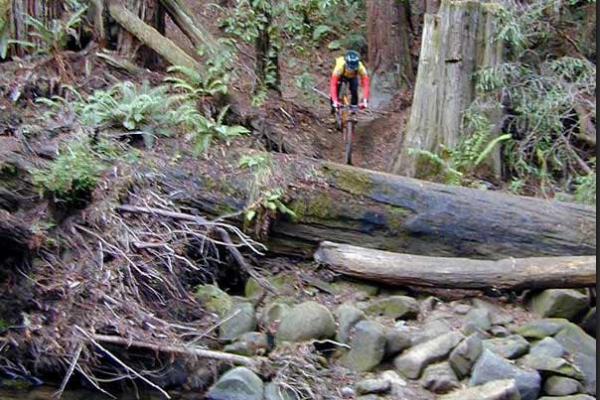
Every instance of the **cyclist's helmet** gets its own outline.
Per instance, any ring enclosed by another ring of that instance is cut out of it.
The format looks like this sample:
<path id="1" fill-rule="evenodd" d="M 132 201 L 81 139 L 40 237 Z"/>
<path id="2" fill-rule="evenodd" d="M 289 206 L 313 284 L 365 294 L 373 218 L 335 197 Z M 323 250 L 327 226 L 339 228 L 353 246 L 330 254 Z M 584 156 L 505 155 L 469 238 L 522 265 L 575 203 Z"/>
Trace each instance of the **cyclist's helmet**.
<path id="1" fill-rule="evenodd" d="M 352 71 L 356 71 L 359 67 L 360 57 L 359 53 L 353 50 L 351 50 L 346 53 L 345 58 L 345 63 L 348 70 Z"/>

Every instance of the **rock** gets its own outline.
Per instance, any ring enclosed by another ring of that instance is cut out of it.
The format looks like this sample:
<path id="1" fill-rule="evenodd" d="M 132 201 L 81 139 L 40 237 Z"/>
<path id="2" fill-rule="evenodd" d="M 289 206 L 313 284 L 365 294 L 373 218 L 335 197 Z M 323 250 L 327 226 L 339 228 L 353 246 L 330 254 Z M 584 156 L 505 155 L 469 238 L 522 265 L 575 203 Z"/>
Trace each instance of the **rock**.
<path id="1" fill-rule="evenodd" d="M 347 303 L 343 303 L 345 304 L 340 305 L 335 312 L 338 322 L 338 328 L 336 336 L 336 341 L 343 343 L 348 343 L 351 329 L 353 328 L 356 323 L 364 319 L 365 315 L 362 311 L 355 307 Z"/>
<path id="2" fill-rule="evenodd" d="M 432 364 L 425 368 L 421 381 L 421 385 L 428 390 L 437 394 L 446 393 L 460 386 L 457 377 L 448 362 L 440 362 L 442 363 Z"/>
<path id="3" fill-rule="evenodd" d="M 501 325 L 494 325 L 490 328 L 489 332 L 495 337 L 506 337 L 510 335 L 510 331 L 505 327 Z"/>
<path id="4" fill-rule="evenodd" d="M 449 362 L 451 366 L 460 379 L 468 375 L 479 356 L 480 356 L 483 349 L 482 340 L 478 333 L 474 333 L 466 338 L 450 353 Z"/>
<path id="5" fill-rule="evenodd" d="M 264 400 L 298 400 L 297 395 L 292 391 L 288 389 L 280 387 L 279 385 L 273 382 L 269 382 L 265 387 L 265 393 Z"/>
<path id="6" fill-rule="evenodd" d="M 210 285 L 201 285 L 196 288 L 195 296 L 200 300 L 206 310 L 210 312 L 214 312 L 222 318 L 226 316 L 233 307 L 233 301 L 229 295 L 214 285 Z"/>
<path id="7" fill-rule="evenodd" d="M 594 306 L 595 307 L 591 308 L 583 319 L 580 325 L 584 331 L 595 338 L 596 338 L 597 323 L 595 322 L 597 321 L 596 314 L 596 307 Z"/>
<path id="8" fill-rule="evenodd" d="M 382 398 L 380 396 L 372 394 L 368 394 L 370 395 L 365 395 L 357 397 L 356 400 L 382 400 Z"/>
<path id="9" fill-rule="evenodd" d="M 490 350 L 504 358 L 513 359 L 520 357 L 529 351 L 529 344 L 522 336 L 516 335 L 512 335 L 504 338 L 498 338 L 483 340 L 483 347 Z"/>
<path id="10" fill-rule="evenodd" d="M 219 327 L 219 338 L 222 340 L 233 340 L 244 333 L 253 331 L 257 328 L 257 323 L 254 306 L 250 303 L 239 303 L 234 305 Z"/>
<path id="11" fill-rule="evenodd" d="M 380 323 L 373 321 L 360 321 L 355 326 L 352 331 L 350 342 L 351 350 L 345 354 L 341 359 L 341 363 L 346 367 L 355 371 L 369 371 L 380 363 L 384 357 L 386 341 L 384 327 Z"/>
<path id="12" fill-rule="evenodd" d="M 355 392 L 353 388 L 345 386 L 347 387 L 343 387 L 340 389 L 340 393 L 342 397 L 343 398 L 350 399 L 355 397 Z"/>
<path id="13" fill-rule="evenodd" d="M 440 302 L 439 298 L 432 296 L 430 296 L 421 301 L 421 302 L 419 306 L 419 313 L 423 315 L 427 314 L 433 311 Z"/>
<path id="14" fill-rule="evenodd" d="M 444 319 L 434 319 L 426 322 L 413 334 L 412 339 L 412 344 L 414 345 L 422 343 L 438 337 L 447 333 L 452 330 L 451 325 Z"/>
<path id="15" fill-rule="evenodd" d="M 391 329 L 387 329 L 385 335 L 386 340 L 385 351 L 385 358 L 390 357 L 395 355 L 406 349 L 412 345 L 411 337 L 409 332 L 405 329 L 400 329 L 395 328 Z"/>
<path id="16" fill-rule="evenodd" d="M 589 300 L 587 295 L 575 289 L 548 289 L 539 293 L 533 297 L 530 304 L 533 311 L 542 317 L 550 317 L 563 318 L 571 320 L 581 313 L 587 306 Z"/>
<path id="17" fill-rule="evenodd" d="M 376 296 L 379 292 L 379 287 L 377 286 L 361 282 L 357 282 L 345 280 L 341 280 L 332 283 L 331 286 L 333 290 L 336 294 L 343 294 L 350 293 L 354 299 L 363 300 L 367 298 Z"/>
<path id="18" fill-rule="evenodd" d="M 463 334 L 468 335 L 475 332 L 480 331 L 484 332 L 491 328 L 491 324 L 490 313 L 487 309 L 477 308 L 473 308 L 466 314 L 463 326 Z"/>
<path id="19" fill-rule="evenodd" d="M 587 334 L 578 326 L 570 323 L 558 332 L 553 338 L 564 347 L 567 352 L 569 352 L 573 363 L 584 374 L 584 378 L 583 382 L 586 393 L 596 395 L 596 340 Z"/>
<path id="20" fill-rule="evenodd" d="M 224 347 L 225 352 L 248 356 L 261 355 L 265 354 L 269 346 L 267 335 L 259 332 L 248 332 L 239 336 L 235 342 Z"/>
<path id="21" fill-rule="evenodd" d="M 515 380 L 511 379 L 506 380 L 499 380 L 491 381 L 482 385 L 472 387 L 456 391 L 449 394 L 439 397 L 439 400 L 522 400 L 516 385 Z"/>
<path id="22" fill-rule="evenodd" d="M 507 360 L 486 349 L 484 349 L 481 355 L 473 367 L 472 374 L 469 383 L 471 385 L 479 385 L 495 380 L 514 379 L 523 400 L 535 400 L 539 393 L 541 386 L 541 375 L 536 371 L 529 371 L 521 369 L 511 363 Z"/>
<path id="23" fill-rule="evenodd" d="M 544 393 L 545 393 L 551 396 L 564 396 L 579 393 L 583 388 L 580 382 L 574 379 L 566 377 L 558 376 L 550 376 L 546 381 L 543 387 Z"/>
<path id="24" fill-rule="evenodd" d="M 276 334 L 276 343 L 280 344 L 284 342 L 299 342 L 314 339 L 325 339 L 334 337 L 336 328 L 334 318 L 328 309 L 322 305 L 312 301 L 299 304 L 293 307 L 283 318 Z"/>
<path id="25" fill-rule="evenodd" d="M 555 397 L 549 397 L 547 396 L 541 397 L 537 400 L 595 400 L 595 397 L 590 396 L 583 394 L 578 394 L 576 395 L 563 396 Z"/>
<path id="26" fill-rule="evenodd" d="M 384 316 L 395 319 L 405 318 L 406 319 L 416 318 L 418 314 L 419 308 L 418 302 L 414 298 L 406 296 L 392 296 L 375 300 L 369 304 L 365 310 L 366 313 L 370 315 L 380 316 Z"/>
<path id="27" fill-rule="evenodd" d="M 478 298 L 474 298 L 472 301 L 474 307 L 487 310 L 489 313 L 490 320 L 493 325 L 505 325 L 509 324 L 514 321 L 514 317 L 510 314 L 506 312 L 499 307 L 493 304 Z"/>
<path id="28" fill-rule="evenodd" d="M 554 338 L 550 337 L 546 337 L 532 346 L 529 353 L 531 355 L 550 357 L 563 357 L 566 352 L 562 345 L 555 340 Z"/>
<path id="29" fill-rule="evenodd" d="M 264 390 L 264 386 L 262 380 L 252 371 L 245 367 L 238 367 L 230 370 L 221 377 L 209 391 L 205 397 L 209 400 L 263 400 Z"/>
<path id="30" fill-rule="evenodd" d="M 390 394 L 396 398 L 400 396 L 407 385 L 407 382 L 399 376 L 397 372 L 393 370 L 385 370 L 380 375 L 381 379 L 384 379 L 389 381 L 391 385 L 391 392 Z"/>
<path id="31" fill-rule="evenodd" d="M 374 394 L 387 393 L 391 388 L 391 384 L 390 380 L 386 379 L 365 379 L 358 382 L 355 386 L 356 393 L 360 395 L 370 394 Z"/>
<path id="32" fill-rule="evenodd" d="M 470 305 L 462 303 L 457 303 L 453 308 L 453 310 L 456 314 L 463 315 L 467 314 L 471 309 L 472 308 Z"/>
<path id="33" fill-rule="evenodd" d="M 266 305 L 263 309 L 260 316 L 260 324 L 266 328 L 270 327 L 274 324 L 276 324 L 281 321 L 285 314 L 289 312 L 292 308 L 288 303 L 278 300 L 273 302 Z"/>
<path id="34" fill-rule="evenodd" d="M 581 370 L 563 358 L 531 355 L 527 355 L 520 360 L 521 364 L 530 368 L 547 373 L 556 374 L 574 378 L 576 379 L 583 380 L 584 376 Z"/>
<path id="35" fill-rule="evenodd" d="M 528 339 L 542 339 L 549 336 L 553 336 L 570 323 L 569 321 L 563 318 L 547 318 L 544 319 L 533 321 L 520 327 L 515 330 L 516 333 Z"/>
<path id="36" fill-rule="evenodd" d="M 428 365 L 435 362 L 440 361 L 447 356 L 454 347 L 460 342 L 463 337 L 459 332 L 451 331 L 439 337 L 417 345 L 409 349 L 394 359 L 394 366 L 400 373 L 409 378 L 416 379 L 421 375 L 421 371 Z"/>

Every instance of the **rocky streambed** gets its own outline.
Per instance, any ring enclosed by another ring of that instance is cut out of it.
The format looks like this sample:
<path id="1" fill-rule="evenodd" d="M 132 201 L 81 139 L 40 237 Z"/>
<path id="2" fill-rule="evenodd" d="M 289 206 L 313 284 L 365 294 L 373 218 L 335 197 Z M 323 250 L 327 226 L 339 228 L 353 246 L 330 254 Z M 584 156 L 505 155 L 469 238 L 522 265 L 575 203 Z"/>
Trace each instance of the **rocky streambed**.
<path id="1" fill-rule="evenodd" d="M 226 370 L 208 390 L 206 398 L 214 400 L 337 399 L 341 398 L 366 400 L 403 399 L 483 400 L 546 399 L 583 400 L 595 398 L 596 376 L 595 301 L 589 290 L 556 289 L 510 296 L 487 297 L 478 292 L 450 291 L 435 291 L 425 294 L 412 291 L 376 287 L 367 284 L 336 279 L 319 279 L 299 271 L 283 273 L 269 279 L 277 294 L 269 293 L 251 279 L 246 285 L 245 296 L 231 296 L 214 285 L 199 286 L 197 294 L 206 308 L 219 317 L 218 334 L 223 351 L 255 357 L 264 361 L 265 369 L 258 371 L 237 367 Z M 287 372 L 282 373 L 282 358 L 289 361 Z"/>

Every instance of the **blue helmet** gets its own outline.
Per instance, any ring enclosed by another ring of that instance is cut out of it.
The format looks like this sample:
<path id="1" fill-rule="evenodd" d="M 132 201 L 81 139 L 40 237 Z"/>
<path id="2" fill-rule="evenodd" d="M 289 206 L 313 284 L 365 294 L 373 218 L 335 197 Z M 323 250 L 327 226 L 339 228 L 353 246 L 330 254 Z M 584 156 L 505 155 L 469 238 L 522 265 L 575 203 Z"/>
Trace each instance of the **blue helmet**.
<path id="1" fill-rule="evenodd" d="M 360 57 L 359 53 L 353 50 L 351 50 L 346 53 L 345 58 L 345 62 L 347 69 L 351 71 L 355 71 L 358 70 L 360 61 Z"/>

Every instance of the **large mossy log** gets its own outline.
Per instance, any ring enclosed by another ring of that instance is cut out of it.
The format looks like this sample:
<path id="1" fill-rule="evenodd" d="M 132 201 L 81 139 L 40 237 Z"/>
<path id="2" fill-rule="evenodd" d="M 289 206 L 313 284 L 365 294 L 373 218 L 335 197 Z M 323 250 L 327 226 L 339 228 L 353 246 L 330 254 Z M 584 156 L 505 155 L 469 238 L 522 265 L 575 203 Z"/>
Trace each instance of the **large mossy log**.
<path id="1" fill-rule="evenodd" d="M 314 257 L 317 262 L 329 265 L 336 272 L 353 277 L 393 286 L 418 286 L 442 288 L 481 289 L 533 289 L 590 287 L 596 285 L 596 256 L 509 258 L 494 261 L 462 258 L 434 257 L 403 254 L 329 242 L 322 242 Z"/>
<path id="2" fill-rule="evenodd" d="M 296 219 L 281 214 L 271 226 L 268 245 L 273 252 L 311 256 L 320 241 L 326 240 L 410 254 L 497 259 L 502 258 L 559 255 L 595 255 L 595 208 L 575 204 L 556 202 L 467 188 L 444 185 L 332 163 L 278 155 L 272 159 L 272 178 L 268 184 L 257 188 L 253 172 L 237 168 L 238 160 L 227 163 L 221 162 L 200 171 L 195 163 L 164 168 L 159 179 L 172 200 L 181 206 L 194 209 L 204 214 L 221 215 L 241 211 L 256 200 L 256 195 L 278 187 L 287 189 L 288 198 L 283 199 L 296 215 Z"/>

